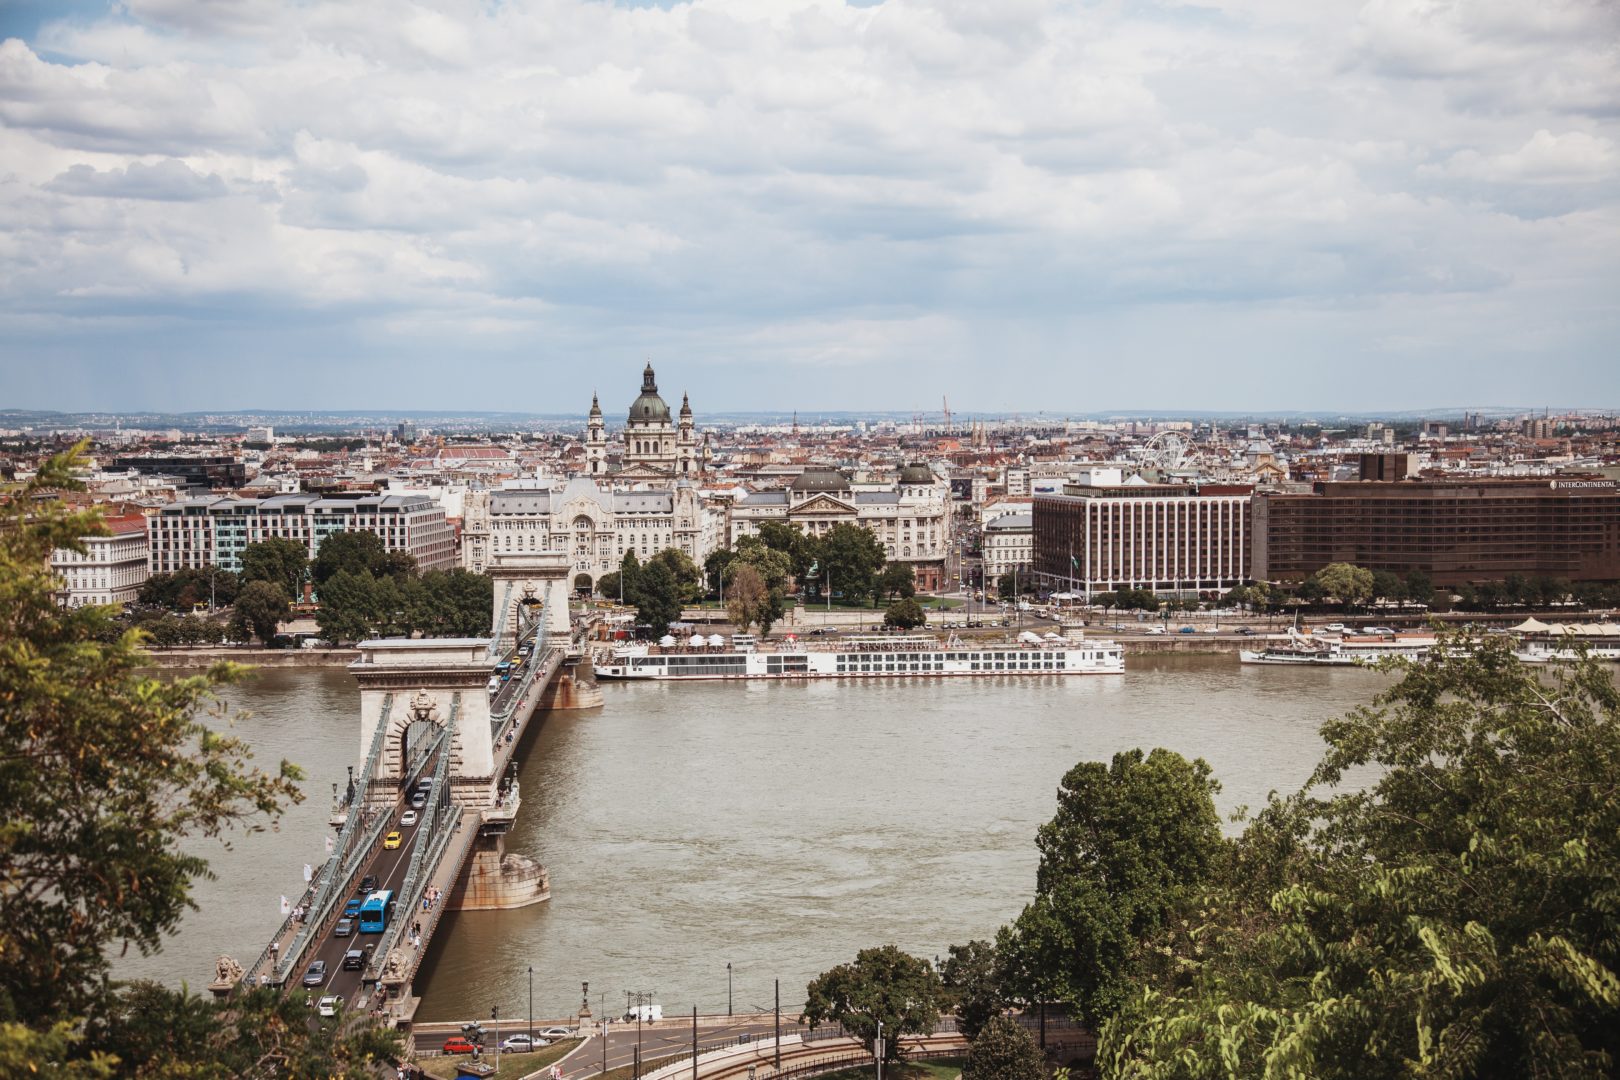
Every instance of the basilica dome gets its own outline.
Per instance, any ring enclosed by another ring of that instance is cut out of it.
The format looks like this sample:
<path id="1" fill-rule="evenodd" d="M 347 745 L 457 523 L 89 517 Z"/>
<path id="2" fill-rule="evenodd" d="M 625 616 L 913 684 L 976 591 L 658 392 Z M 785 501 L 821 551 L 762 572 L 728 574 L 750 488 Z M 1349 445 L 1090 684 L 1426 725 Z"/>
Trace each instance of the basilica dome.
<path id="1" fill-rule="evenodd" d="M 628 420 L 635 424 L 669 423 L 671 419 L 671 409 L 658 393 L 654 372 L 649 362 L 644 371 L 642 392 L 631 405 Z"/>

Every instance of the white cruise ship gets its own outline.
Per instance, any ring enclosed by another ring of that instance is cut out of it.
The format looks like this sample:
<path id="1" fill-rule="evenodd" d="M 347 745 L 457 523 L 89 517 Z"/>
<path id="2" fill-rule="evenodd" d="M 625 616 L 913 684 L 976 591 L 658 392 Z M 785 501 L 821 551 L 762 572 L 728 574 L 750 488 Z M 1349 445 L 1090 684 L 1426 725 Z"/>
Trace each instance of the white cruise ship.
<path id="1" fill-rule="evenodd" d="M 956 676 L 1118 674 L 1124 670 L 1123 650 L 1116 642 L 1044 638 L 1025 633 L 1018 642 L 1002 644 L 965 643 L 953 638 L 943 643 L 929 635 L 860 635 L 809 647 L 790 642 L 777 649 L 757 649 L 750 645 L 633 646 L 616 650 L 607 662 L 593 665 L 598 680 L 886 678 Z"/>

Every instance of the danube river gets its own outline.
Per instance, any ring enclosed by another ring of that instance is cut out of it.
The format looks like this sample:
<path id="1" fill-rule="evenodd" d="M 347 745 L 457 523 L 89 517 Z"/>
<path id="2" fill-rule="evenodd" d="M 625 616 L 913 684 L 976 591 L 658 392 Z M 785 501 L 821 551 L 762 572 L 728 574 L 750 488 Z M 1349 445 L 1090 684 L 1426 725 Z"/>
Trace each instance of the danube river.
<path id="1" fill-rule="evenodd" d="M 578 1010 L 581 981 L 591 982 L 592 1008 L 623 1012 L 625 991 L 651 990 L 669 1013 L 725 1010 L 729 961 L 736 1010 L 769 1007 L 776 977 L 786 1006 L 800 1003 L 807 979 L 870 945 L 892 943 L 929 958 L 973 937 L 987 937 L 1019 911 L 1034 887 L 1036 827 L 1052 815 L 1057 782 L 1071 765 L 1128 748 L 1162 746 L 1208 760 L 1224 787 L 1218 801 L 1223 813 L 1299 786 L 1319 756 L 1318 724 L 1368 700 L 1388 679 L 1360 669 L 1241 667 L 1234 656 L 1131 656 L 1124 676 L 605 685 L 602 710 L 548 716 L 532 736 L 521 774 L 523 809 L 507 849 L 539 857 L 550 869 L 552 900 L 525 910 L 455 914 L 440 931 L 418 984 L 426 989 L 419 1020 L 525 1014 L 531 965 L 536 1015 L 558 1018 Z M 198 906 L 160 955 L 121 962 L 118 973 L 201 987 L 221 952 L 248 961 L 279 921 L 278 898 L 301 891 L 303 863 L 320 861 L 332 787 L 358 755 L 357 690 L 343 670 L 269 671 L 227 697 L 250 714 L 234 728 L 268 765 L 284 756 L 306 767 L 309 797 L 275 831 L 238 837 L 230 851 L 206 847 L 218 876 L 195 890 Z"/>

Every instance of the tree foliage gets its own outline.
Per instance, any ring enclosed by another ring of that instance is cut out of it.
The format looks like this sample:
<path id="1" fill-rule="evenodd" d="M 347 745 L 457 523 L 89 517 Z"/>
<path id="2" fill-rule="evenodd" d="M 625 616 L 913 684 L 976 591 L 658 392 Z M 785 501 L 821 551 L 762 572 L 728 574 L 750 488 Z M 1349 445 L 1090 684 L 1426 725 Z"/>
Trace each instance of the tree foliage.
<path id="1" fill-rule="evenodd" d="M 743 537 L 737 541 L 734 565 L 738 562 L 752 566 L 759 572 L 768 590 L 785 590 L 795 576 L 792 558 L 785 553 L 769 547 L 755 537 Z"/>
<path id="2" fill-rule="evenodd" d="M 961 1075 L 962 1080 L 1045 1080 L 1047 1074 L 1045 1061 L 1040 1049 L 1025 1028 L 1010 1018 L 999 1015 L 991 1018 L 971 1044 Z"/>
<path id="3" fill-rule="evenodd" d="M 1375 577 L 1372 571 L 1347 563 L 1331 563 L 1319 570 L 1308 579 L 1319 589 L 1323 598 L 1332 597 L 1348 607 L 1357 607 L 1367 602 L 1374 594 Z"/>
<path id="4" fill-rule="evenodd" d="M 292 539 L 277 537 L 247 545 L 240 553 L 242 582 L 265 581 L 280 585 L 290 600 L 296 602 L 302 597 L 304 581 L 308 573 L 309 563 L 305 546 Z"/>
<path id="5" fill-rule="evenodd" d="M 447 571 L 432 571 L 397 582 L 394 577 L 347 571 L 336 572 L 322 587 L 320 609 L 315 617 L 324 637 L 333 642 L 358 641 L 373 634 L 433 637 L 468 637 L 488 634 L 493 606 L 493 578 L 457 568 Z"/>
<path id="6" fill-rule="evenodd" d="M 1040 859 L 1035 897 L 1014 923 L 1007 948 L 1016 986 L 1028 1000 L 1059 999 L 1072 1003 L 1083 1018 L 1095 1022 L 1110 1015 L 1131 991 L 1131 979 L 1144 963 L 1143 950 L 1173 912 L 1207 882 L 1223 860 L 1225 849 L 1212 796 L 1219 789 L 1207 764 L 1160 748 L 1145 754 L 1137 749 L 1115 754 L 1110 765 L 1081 761 L 1064 776 L 1059 789 L 1057 814 L 1036 833 Z"/>
<path id="7" fill-rule="evenodd" d="M 754 566 L 738 561 L 731 566 L 726 576 L 726 608 L 729 619 L 737 629 L 746 632 L 751 625 L 759 621 L 770 597 L 763 578 Z"/>
<path id="8" fill-rule="evenodd" d="M 215 606 L 227 607 L 233 604 L 240 587 L 240 580 L 236 574 L 228 571 L 204 569 L 185 569 L 171 573 L 152 574 L 142 586 L 138 595 L 138 602 L 144 605 L 160 606 L 176 612 L 187 613 L 193 612 L 198 604 L 207 604 L 212 596 Z"/>
<path id="9" fill-rule="evenodd" d="M 974 1040 L 990 1019 L 1002 1015 L 1008 1003 L 1003 992 L 1004 978 L 995 944 L 982 940 L 973 940 L 964 945 L 951 945 L 941 970 L 942 981 L 948 1003 L 958 1016 L 958 1028 L 967 1039 Z"/>
<path id="10" fill-rule="evenodd" d="M 683 603 L 691 603 L 700 599 L 703 593 L 703 573 L 688 554 L 678 548 L 668 547 L 652 556 L 647 565 L 659 564 L 666 568 L 674 581 L 677 592 Z"/>
<path id="11" fill-rule="evenodd" d="M 61 609 L 56 605 L 48 562 L 52 548 L 79 548 L 79 538 L 102 530 L 98 514 L 70 512 L 38 498 L 52 489 L 73 488 L 76 456 L 64 455 L 44 463 L 34 481 L 7 494 L 0 515 L 0 607 L 5 622 L 0 647 L 0 802 L 6 812 L 0 831 L 0 1029 L 0 1064 L 15 1060 L 16 1053 L 51 1054 L 61 1023 L 76 1024 L 105 996 L 109 953 L 123 946 L 150 953 L 179 925 L 194 881 L 208 873 L 207 862 L 183 841 L 218 837 L 232 828 L 278 817 L 283 807 L 298 800 L 298 770 L 284 762 L 274 774 L 255 769 L 247 746 L 221 733 L 214 689 L 238 677 L 241 670 L 225 663 L 193 678 L 160 679 L 144 676 L 139 631 L 116 634 L 106 608 Z M 197 717 L 199 707 L 210 707 L 210 723 Z"/>
<path id="12" fill-rule="evenodd" d="M 140 1062 L 139 1076 L 185 1077 L 189 1080 L 278 1080 L 283 1077 L 334 1077 L 367 1080 L 379 1076 L 379 1066 L 397 1061 L 404 1051 L 400 1033 L 345 1016 L 321 1018 L 311 1010 L 306 992 L 281 994 L 270 988 L 245 991 L 221 1004 L 143 981 L 123 988 L 89 1024 L 90 1041 L 127 1063 Z"/>
<path id="13" fill-rule="evenodd" d="M 315 558 L 310 565 L 310 574 L 318 589 L 337 572 L 367 573 L 374 577 L 385 576 L 400 580 L 410 577 L 417 571 L 414 557 L 404 552 L 388 552 L 380 536 L 368 531 L 356 530 L 330 534 L 321 541 Z"/>
<path id="14" fill-rule="evenodd" d="M 625 602 L 636 607 L 640 620 L 648 624 L 655 636 L 666 634 L 671 623 L 679 620 L 683 607 L 683 589 L 668 561 L 655 556 L 631 576 L 626 578 Z M 621 574 L 627 573 L 622 567 Z"/>
<path id="15" fill-rule="evenodd" d="M 1620 696 L 1609 673 L 1592 663 L 1550 673 L 1528 670 L 1500 642 L 1442 651 L 1413 667 L 1372 705 L 1323 726 L 1328 751 L 1304 791 L 1272 801 L 1243 833 L 1229 878 L 1189 918 L 1189 932 L 1160 944 L 1176 960 L 1143 986 L 1104 1032 L 1101 1051 L 1108 1075 L 1150 1078 L 1307 1075 L 1324 1078 L 1613 1076 L 1620 1058 Z M 1340 788 L 1350 776 L 1374 775 L 1366 787 Z"/>
<path id="16" fill-rule="evenodd" d="M 236 600 L 233 625 L 257 637 L 268 645 L 276 635 L 279 624 L 292 616 L 289 599 L 280 585 L 262 580 L 248 583 L 242 589 Z"/>
<path id="17" fill-rule="evenodd" d="M 877 588 L 881 594 L 890 598 L 907 598 L 916 595 L 915 573 L 910 565 L 903 563 L 890 563 L 884 567 L 877 580 Z"/>
<path id="18" fill-rule="evenodd" d="M 885 610 L 884 625 L 900 629 L 909 630 L 926 624 L 927 618 L 926 613 L 915 598 L 907 597 L 895 601 Z"/>
<path id="19" fill-rule="evenodd" d="M 803 1019 L 811 1028 L 832 1020 L 862 1040 L 870 1052 L 875 1049 L 878 1022 L 883 1024 L 885 1060 L 902 1058 L 897 1035 L 929 1032 L 938 1019 L 943 990 L 939 975 L 928 962 L 903 952 L 893 944 L 859 951 L 854 962 L 843 964 L 823 973 L 808 985 Z"/>
<path id="20" fill-rule="evenodd" d="M 829 581 L 834 594 L 841 594 L 846 600 L 858 601 L 877 596 L 877 578 L 885 564 L 886 556 L 881 543 L 870 529 L 841 521 L 816 540 L 815 554 L 820 564 L 821 580 Z"/>

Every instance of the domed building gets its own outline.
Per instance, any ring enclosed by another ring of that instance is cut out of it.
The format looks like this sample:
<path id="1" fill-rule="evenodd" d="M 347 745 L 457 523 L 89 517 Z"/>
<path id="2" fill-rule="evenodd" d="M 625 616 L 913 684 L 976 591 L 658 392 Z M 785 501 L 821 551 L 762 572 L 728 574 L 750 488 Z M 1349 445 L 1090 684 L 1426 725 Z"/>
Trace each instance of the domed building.
<path id="1" fill-rule="evenodd" d="M 684 393 L 677 423 L 658 389 L 654 370 L 649 362 L 644 369 L 641 391 L 630 406 L 623 435 L 624 447 L 621 467 L 613 474 L 616 479 L 631 481 L 669 480 L 694 477 L 701 472 L 701 462 L 691 406 Z M 607 445 L 604 417 L 594 394 L 587 430 L 587 472 L 593 476 L 607 475 Z"/>

